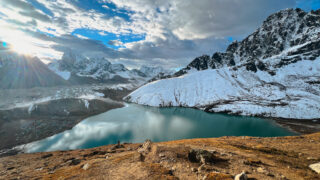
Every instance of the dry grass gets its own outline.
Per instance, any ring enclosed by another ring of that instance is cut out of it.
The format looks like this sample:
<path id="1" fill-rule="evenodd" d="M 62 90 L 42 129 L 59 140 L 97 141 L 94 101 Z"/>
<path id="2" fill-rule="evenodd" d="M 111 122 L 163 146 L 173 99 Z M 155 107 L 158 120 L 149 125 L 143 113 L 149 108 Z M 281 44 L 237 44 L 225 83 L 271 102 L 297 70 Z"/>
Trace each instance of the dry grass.
<path id="1" fill-rule="evenodd" d="M 202 178 L 213 179 L 231 179 L 237 174 L 246 171 L 249 178 L 254 179 L 308 179 L 312 180 L 316 179 L 320 179 L 320 175 L 309 169 L 309 165 L 320 161 L 320 133 L 308 135 L 289 137 L 267 138 L 245 137 L 228 137 L 205 139 L 194 139 L 174 141 L 158 143 L 153 144 L 150 152 L 146 154 L 142 162 L 140 158 L 140 154 L 137 151 L 139 144 L 126 144 L 124 148 L 114 151 L 110 151 L 111 146 L 107 146 L 91 149 L 59 152 L 28 154 L 23 154 L 4 158 L 0 158 L 0 179 L 107 179 L 194 179 Z M 189 149 L 198 148 L 214 152 L 215 159 L 215 163 L 205 165 L 199 172 L 197 169 L 201 164 L 197 163 L 193 163 L 188 160 L 188 155 Z M 84 164 L 89 164 L 89 167 L 86 171 L 82 168 Z M 257 169 L 265 169 L 262 171 Z"/>

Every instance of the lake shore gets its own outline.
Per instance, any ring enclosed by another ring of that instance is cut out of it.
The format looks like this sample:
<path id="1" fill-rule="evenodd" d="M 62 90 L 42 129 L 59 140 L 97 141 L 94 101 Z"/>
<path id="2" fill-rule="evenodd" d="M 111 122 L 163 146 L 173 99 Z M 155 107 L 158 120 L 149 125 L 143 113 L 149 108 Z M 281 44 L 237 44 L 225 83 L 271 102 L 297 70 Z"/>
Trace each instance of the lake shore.
<path id="1" fill-rule="evenodd" d="M 91 149 L 27 154 L 20 154 L 15 156 L 0 158 L 0 179 L 9 179 L 19 177 L 22 179 L 35 179 L 39 178 L 48 179 L 85 179 L 89 178 L 94 179 L 164 179 L 204 179 L 217 178 L 232 179 L 238 174 L 244 171 L 249 179 L 319 179 L 320 175 L 308 167 L 312 164 L 320 162 L 320 133 L 307 135 L 284 137 L 265 138 L 249 137 L 229 137 L 198 139 L 193 139 L 154 143 L 109 145 Z"/>
<path id="2" fill-rule="evenodd" d="M 6 110 L 1 110 L 0 113 L 0 135 L 0 150 L 5 152 L 9 149 L 19 145 L 39 140 L 73 128 L 77 124 L 87 117 L 93 116 L 116 108 L 120 108 L 124 106 L 121 102 L 112 101 L 107 99 L 93 99 L 89 100 L 73 99 L 60 99 L 37 104 L 37 108 L 30 113 L 29 111 L 29 107 Z M 7 153 L 0 153 L 0 156 L 3 156 Z"/>
<path id="3" fill-rule="evenodd" d="M 291 131 L 301 134 L 310 134 L 320 132 L 320 119 L 308 120 L 289 119 L 272 118 L 272 120 L 276 122 L 279 125 L 290 130 Z"/>

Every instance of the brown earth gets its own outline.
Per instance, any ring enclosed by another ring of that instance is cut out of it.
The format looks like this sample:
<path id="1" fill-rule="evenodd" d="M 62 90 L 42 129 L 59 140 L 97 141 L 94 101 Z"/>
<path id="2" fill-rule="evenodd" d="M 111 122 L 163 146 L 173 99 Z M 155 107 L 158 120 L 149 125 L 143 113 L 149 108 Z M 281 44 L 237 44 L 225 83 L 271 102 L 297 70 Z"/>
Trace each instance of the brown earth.
<path id="1" fill-rule="evenodd" d="M 182 140 L 158 143 L 144 144 L 130 144 L 112 145 L 83 150 L 65 151 L 52 152 L 29 154 L 22 154 L 8 157 L 0 158 L 0 179 L 110 179 L 114 180 L 119 179 L 233 179 L 235 175 L 245 171 L 249 179 L 261 179 L 265 180 L 272 179 L 309 179 L 311 180 L 320 179 L 320 175 L 310 169 L 308 166 L 314 163 L 320 162 L 320 133 L 316 133 L 308 135 L 287 137 L 264 138 L 250 137 L 227 137 L 204 139 L 196 139 Z"/>

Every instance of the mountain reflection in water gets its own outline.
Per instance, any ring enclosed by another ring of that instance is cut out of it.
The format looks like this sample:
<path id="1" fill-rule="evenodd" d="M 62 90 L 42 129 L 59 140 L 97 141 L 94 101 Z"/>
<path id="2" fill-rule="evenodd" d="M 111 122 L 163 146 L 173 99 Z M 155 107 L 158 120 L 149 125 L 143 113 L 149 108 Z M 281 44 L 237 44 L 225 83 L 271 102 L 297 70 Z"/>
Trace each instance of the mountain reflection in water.
<path id="1" fill-rule="evenodd" d="M 181 139 L 217 137 L 224 136 L 254 136 L 267 137 L 293 135 L 295 134 L 275 124 L 269 120 L 254 117 L 234 116 L 222 114 L 207 113 L 196 109 L 172 107 L 173 108 L 159 108 L 142 106 L 133 104 L 130 104 L 125 107 L 112 110 L 102 114 L 88 118 L 81 122 L 72 129 L 45 139 L 24 145 L 24 151 L 29 152 L 39 152 L 59 150 L 82 149 L 96 147 L 109 144 L 115 144 L 119 140 L 122 142 L 142 142 L 147 139 L 154 141 L 165 141 Z"/>

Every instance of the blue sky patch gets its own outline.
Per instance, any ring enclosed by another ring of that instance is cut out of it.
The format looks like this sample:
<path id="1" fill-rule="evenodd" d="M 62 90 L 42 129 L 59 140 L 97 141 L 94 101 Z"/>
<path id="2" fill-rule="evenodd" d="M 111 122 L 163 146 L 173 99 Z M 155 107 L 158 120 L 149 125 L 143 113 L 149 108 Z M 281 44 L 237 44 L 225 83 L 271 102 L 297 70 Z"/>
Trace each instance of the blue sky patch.
<path id="1" fill-rule="evenodd" d="M 40 10 L 44 13 L 50 16 L 53 16 L 54 14 L 42 4 L 35 0 L 26 0 L 36 8 Z"/>
<path id="2" fill-rule="evenodd" d="M 307 11 L 315 10 L 320 9 L 320 0 L 297 0 L 297 7 L 298 7 Z"/>
<path id="3" fill-rule="evenodd" d="M 108 18 L 116 16 L 120 17 L 126 20 L 126 21 L 130 21 L 130 16 L 127 14 L 133 13 L 126 10 L 121 9 L 117 8 L 115 4 L 111 3 L 99 3 L 98 1 L 86 0 L 82 0 L 80 1 L 76 1 L 72 2 L 72 3 L 81 8 L 87 10 L 94 10 L 101 13 L 106 14 L 104 15 Z M 103 7 L 104 4 L 106 7 Z M 107 6 L 109 8 L 106 8 Z"/>
<path id="4" fill-rule="evenodd" d="M 86 37 L 90 39 L 101 41 L 102 43 L 108 47 L 115 49 L 118 49 L 122 47 L 120 46 L 114 46 L 109 44 L 108 42 L 113 40 L 117 40 L 123 43 L 135 42 L 140 41 L 145 39 L 145 35 L 132 34 L 118 35 L 113 33 L 98 31 L 99 30 L 83 29 L 77 29 L 71 33 L 73 34 L 71 35 L 80 35 Z"/>
<path id="5" fill-rule="evenodd" d="M 40 34 L 44 34 L 50 37 L 54 37 L 56 36 L 50 33 L 41 31 L 38 29 L 37 28 L 37 32 L 42 33 Z"/>

